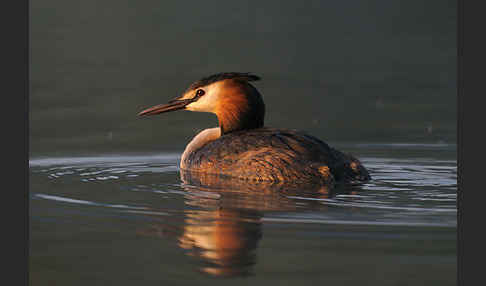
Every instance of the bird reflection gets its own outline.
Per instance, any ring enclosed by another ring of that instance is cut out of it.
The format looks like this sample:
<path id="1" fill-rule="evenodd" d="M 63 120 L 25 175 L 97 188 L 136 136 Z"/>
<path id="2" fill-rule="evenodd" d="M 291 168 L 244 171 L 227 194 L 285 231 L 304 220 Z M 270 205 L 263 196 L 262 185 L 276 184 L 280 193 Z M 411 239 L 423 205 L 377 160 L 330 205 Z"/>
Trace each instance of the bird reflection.
<path id="1" fill-rule="evenodd" d="M 254 183 L 247 181 L 241 181 L 210 174 L 192 173 L 188 171 L 181 171 L 181 178 L 188 193 L 186 204 L 204 209 L 205 210 L 186 213 L 184 232 L 179 238 L 179 247 L 189 250 L 188 254 L 202 258 L 204 265 L 199 269 L 205 273 L 217 276 L 238 276 L 251 274 L 252 267 L 257 261 L 256 252 L 258 244 L 262 236 L 262 220 L 264 212 L 277 211 L 295 211 L 297 207 L 294 200 L 288 198 L 289 195 L 302 194 L 303 191 L 312 193 L 314 197 L 323 198 L 329 198 L 329 187 L 316 185 L 310 186 L 293 186 L 288 183 L 284 185 L 276 183 Z M 202 192 L 209 195 L 201 195 Z M 191 195 L 192 192 L 199 195 Z"/>
<path id="2" fill-rule="evenodd" d="M 328 198 L 333 195 L 335 188 L 330 189 L 326 186 L 312 185 L 299 186 L 259 183 L 229 179 L 214 175 L 190 173 L 186 171 L 181 171 L 181 179 L 183 183 L 183 188 L 187 191 L 185 203 L 188 207 L 184 214 L 182 228 L 159 223 L 155 225 L 151 225 L 149 229 L 142 232 L 147 235 L 175 236 L 178 245 L 189 256 L 197 258 L 199 262 L 198 270 L 209 275 L 221 277 L 246 276 L 252 274 L 253 267 L 257 262 L 257 250 L 258 244 L 262 237 L 262 221 L 266 212 L 297 211 L 299 206 L 291 196 L 301 196 L 317 198 Z M 315 200 L 309 200 L 306 210 L 314 204 L 322 210 L 324 206 Z M 181 225 L 179 221 L 176 225 Z"/>
<path id="3" fill-rule="evenodd" d="M 261 223 L 262 213 L 255 211 L 233 209 L 229 210 L 221 209 L 211 211 L 195 212 L 187 215 L 186 222 L 183 234 L 179 237 L 178 241 L 181 248 L 188 250 L 188 255 L 199 257 L 203 259 L 203 266 L 199 269 L 205 273 L 217 276 L 242 276 L 250 274 L 252 266 L 256 263 L 256 251 L 258 243 L 262 236 Z"/>

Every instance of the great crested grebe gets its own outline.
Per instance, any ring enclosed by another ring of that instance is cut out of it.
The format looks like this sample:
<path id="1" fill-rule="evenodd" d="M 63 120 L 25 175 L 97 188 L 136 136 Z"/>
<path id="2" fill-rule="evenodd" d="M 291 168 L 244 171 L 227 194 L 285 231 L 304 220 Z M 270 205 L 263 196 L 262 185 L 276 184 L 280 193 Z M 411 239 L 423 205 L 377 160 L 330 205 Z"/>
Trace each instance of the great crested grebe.
<path id="1" fill-rule="evenodd" d="M 266 128 L 264 122 L 265 107 L 262 97 L 255 87 L 248 82 L 260 80 L 258 76 L 248 73 L 229 72 L 212 75 L 192 83 L 182 96 L 160 105 L 143 110 L 138 115 L 153 115 L 182 109 L 193 111 L 215 113 L 218 119 L 219 127 L 206 129 L 197 134 L 187 146 L 181 158 L 180 165 L 181 170 L 193 173 L 213 174 L 253 181 L 305 183 L 331 184 L 335 182 L 350 183 L 366 182 L 370 179 L 369 173 L 359 160 L 348 154 L 343 153 L 329 146 L 321 140 L 297 130 Z"/>

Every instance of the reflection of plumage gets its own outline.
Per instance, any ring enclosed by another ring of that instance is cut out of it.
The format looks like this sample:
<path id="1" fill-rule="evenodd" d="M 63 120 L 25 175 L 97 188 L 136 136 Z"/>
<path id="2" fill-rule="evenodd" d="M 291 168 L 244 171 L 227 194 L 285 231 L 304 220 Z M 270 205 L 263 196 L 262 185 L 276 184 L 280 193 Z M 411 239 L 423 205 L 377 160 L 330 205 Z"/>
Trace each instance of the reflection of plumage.
<path id="1" fill-rule="evenodd" d="M 206 129 L 197 135 L 186 147 L 181 160 L 181 169 L 200 174 L 217 174 L 246 180 L 257 181 L 304 183 L 314 183 L 330 185 L 336 181 L 347 183 L 366 181 L 370 179 L 368 172 L 357 159 L 330 147 L 319 139 L 295 130 L 264 128 L 265 105 L 259 91 L 248 81 L 257 81 L 259 77 L 246 73 L 220 73 L 195 82 L 186 90 L 182 96 L 163 105 L 158 105 L 142 111 L 138 115 L 152 115 L 182 109 L 193 111 L 214 113 L 218 116 L 219 128 Z"/>
<path id="2" fill-rule="evenodd" d="M 201 268 L 203 272 L 217 276 L 247 276 L 251 271 L 252 266 L 256 263 L 256 251 L 258 243 L 262 236 L 261 225 L 261 215 L 259 212 L 246 210 L 224 210 L 220 209 L 212 211 L 195 211 L 187 216 L 183 234 L 179 238 L 179 246 L 184 249 L 188 250 L 190 254 L 203 258 L 206 262 L 205 267 Z"/>

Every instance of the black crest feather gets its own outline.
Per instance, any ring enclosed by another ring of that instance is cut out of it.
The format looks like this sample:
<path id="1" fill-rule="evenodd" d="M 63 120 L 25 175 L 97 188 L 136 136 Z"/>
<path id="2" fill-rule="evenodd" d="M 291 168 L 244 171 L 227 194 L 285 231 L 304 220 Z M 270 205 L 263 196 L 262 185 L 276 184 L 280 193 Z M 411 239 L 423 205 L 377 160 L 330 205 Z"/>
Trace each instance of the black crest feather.
<path id="1" fill-rule="evenodd" d="M 204 86 L 223 80 L 230 79 L 234 79 L 244 81 L 257 81 L 261 79 L 259 76 L 250 73 L 230 72 L 222 72 L 224 73 L 219 73 L 208 76 L 201 79 L 192 83 L 187 90 L 191 90 Z"/>

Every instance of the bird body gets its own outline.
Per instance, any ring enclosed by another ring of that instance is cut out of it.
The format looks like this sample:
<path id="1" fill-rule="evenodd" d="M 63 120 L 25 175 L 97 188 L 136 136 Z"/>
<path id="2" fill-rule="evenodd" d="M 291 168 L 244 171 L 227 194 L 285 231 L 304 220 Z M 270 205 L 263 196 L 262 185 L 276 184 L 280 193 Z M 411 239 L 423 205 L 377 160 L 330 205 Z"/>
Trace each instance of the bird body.
<path id="1" fill-rule="evenodd" d="M 287 181 L 307 183 L 329 183 L 333 181 L 339 181 L 354 182 L 368 180 L 369 176 L 363 166 L 358 160 L 331 147 L 319 139 L 296 130 L 265 128 L 259 128 L 246 131 L 236 131 L 208 141 L 196 150 L 188 150 L 183 153 L 180 167 L 185 170 L 196 172 L 213 172 L 225 176 L 254 181 L 271 181 L 278 182 Z"/>
<path id="2" fill-rule="evenodd" d="M 207 129 L 199 133 L 187 146 L 181 158 L 180 166 L 181 170 L 204 174 L 215 174 L 250 181 L 306 183 L 331 184 L 335 182 L 353 183 L 366 181 L 370 179 L 369 173 L 359 160 L 348 154 L 343 153 L 329 146 L 319 139 L 300 131 L 287 129 L 279 129 L 264 127 L 265 106 L 261 94 L 248 82 L 260 79 L 256 76 L 245 73 L 221 73 L 203 79 L 192 84 L 182 96 L 163 105 L 158 105 L 140 112 L 139 115 L 152 115 L 180 109 L 194 111 L 215 113 L 218 117 L 219 127 Z"/>

